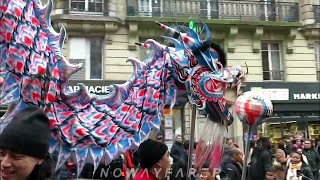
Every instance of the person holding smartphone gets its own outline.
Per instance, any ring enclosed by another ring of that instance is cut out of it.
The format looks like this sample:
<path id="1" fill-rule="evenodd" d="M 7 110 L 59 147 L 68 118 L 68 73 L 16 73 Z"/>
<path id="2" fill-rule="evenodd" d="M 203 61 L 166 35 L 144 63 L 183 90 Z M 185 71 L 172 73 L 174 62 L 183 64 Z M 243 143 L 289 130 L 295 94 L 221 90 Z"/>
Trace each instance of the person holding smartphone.
<path id="1" fill-rule="evenodd" d="M 291 155 L 291 159 L 287 167 L 286 176 L 286 180 L 313 180 L 314 177 L 313 176 L 312 171 L 308 165 L 302 160 L 302 154 L 297 152 L 292 152 Z"/>

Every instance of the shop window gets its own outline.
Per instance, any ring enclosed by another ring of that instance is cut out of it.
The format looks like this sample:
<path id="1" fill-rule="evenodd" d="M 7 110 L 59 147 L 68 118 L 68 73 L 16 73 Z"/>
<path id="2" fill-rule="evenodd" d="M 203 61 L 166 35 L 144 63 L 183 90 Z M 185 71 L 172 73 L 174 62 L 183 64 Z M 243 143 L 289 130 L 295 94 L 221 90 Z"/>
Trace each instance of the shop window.
<path id="1" fill-rule="evenodd" d="M 71 77 L 71 79 L 87 79 L 85 80 L 94 79 L 102 79 L 103 71 L 103 42 L 104 42 L 102 38 L 70 38 L 69 41 L 69 58 L 71 63 L 76 64 L 81 63 L 83 64 L 83 68 L 81 70 Z"/>
<path id="2" fill-rule="evenodd" d="M 315 122 L 311 122 L 308 127 L 309 133 L 308 131 L 309 135 L 309 139 L 315 140 L 316 139 L 320 139 L 320 122 L 318 121 L 313 121 Z"/>
<path id="3" fill-rule="evenodd" d="M 71 11 L 80 12 L 103 12 L 103 0 L 70 0 L 70 9 Z"/>
<path id="4" fill-rule="evenodd" d="M 276 42 L 262 42 L 261 47 L 262 60 L 263 72 L 263 80 L 284 80 L 284 77 L 281 62 L 281 54 L 280 56 L 281 51 L 280 47 L 280 43 Z"/>
<path id="5" fill-rule="evenodd" d="M 287 112 L 285 113 L 275 113 L 271 119 L 262 125 L 262 130 L 259 131 L 264 136 L 270 137 L 274 142 L 278 142 L 285 139 L 285 137 L 292 137 L 297 134 L 301 134 L 305 138 L 313 140 L 320 139 L 320 123 L 319 118 L 320 112 Z M 276 114 L 277 118 L 275 116 Z"/>
<path id="6" fill-rule="evenodd" d="M 177 135 L 181 135 L 183 138 L 185 134 L 185 117 L 183 116 L 184 112 L 184 107 L 179 107 L 177 106 L 172 109 L 167 109 L 166 107 L 163 111 L 163 116 L 161 124 L 161 131 L 159 132 L 163 133 L 165 141 L 165 143 L 170 147 L 171 147 L 175 140 L 175 138 Z"/>
<path id="7" fill-rule="evenodd" d="M 316 68 L 317 80 L 319 80 L 320 82 L 320 42 L 316 42 L 318 43 L 315 43 L 315 48 L 314 46 L 315 50 L 315 58 Z"/>

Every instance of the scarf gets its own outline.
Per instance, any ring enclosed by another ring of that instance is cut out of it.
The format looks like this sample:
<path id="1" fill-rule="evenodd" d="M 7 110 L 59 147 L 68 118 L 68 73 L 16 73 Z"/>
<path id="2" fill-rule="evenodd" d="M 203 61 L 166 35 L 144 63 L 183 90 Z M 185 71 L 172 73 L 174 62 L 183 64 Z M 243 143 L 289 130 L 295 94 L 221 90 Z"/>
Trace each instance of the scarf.
<path id="1" fill-rule="evenodd" d="M 302 165 L 302 162 L 301 162 L 297 164 L 295 164 L 289 163 L 289 167 L 287 173 L 286 180 L 302 180 L 302 178 L 300 175 L 298 178 L 297 174 L 297 170 L 300 170 Z"/>

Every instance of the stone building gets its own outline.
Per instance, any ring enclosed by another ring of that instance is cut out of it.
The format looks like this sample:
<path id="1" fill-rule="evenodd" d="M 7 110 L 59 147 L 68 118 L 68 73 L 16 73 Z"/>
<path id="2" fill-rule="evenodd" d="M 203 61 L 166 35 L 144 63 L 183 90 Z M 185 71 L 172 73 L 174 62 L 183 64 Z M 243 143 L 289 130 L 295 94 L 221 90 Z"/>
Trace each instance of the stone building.
<path id="1" fill-rule="evenodd" d="M 127 58 L 131 56 L 143 59 L 148 52 L 134 45 L 135 42 L 141 42 L 151 37 L 162 42 L 160 37 L 163 33 L 159 27 L 155 25 L 154 20 L 169 25 L 176 23 L 183 24 L 189 22 L 190 17 L 195 18 L 200 17 L 211 28 L 213 40 L 222 45 L 226 52 L 229 66 L 235 65 L 248 66 L 249 72 L 246 83 L 243 87 L 242 92 L 258 87 L 268 94 L 276 104 L 294 104 L 298 101 L 290 102 L 290 94 L 286 83 L 311 83 L 309 92 L 300 93 L 316 93 L 312 90 L 319 92 L 317 88 L 320 78 L 320 14 L 320 5 L 318 0 L 262 0 L 258 1 L 220 0 L 76 0 L 55 0 L 52 15 L 53 25 L 58 29 L 60 25 L 64 25 L 67 31 L 67 37 L 64 48 L 64 54 L 71 63 L 84 63 L 84 68 L 73 77 L 74 82 L 83 82 L 91 85 L 94 93 L 98 88 L 100 93 L 104 94 L 101 89 L 107 89 L 109 84 L 125 82 L 132 74 L 132 65 L 126 62 Z M 164 127 L 169 143 L 176 134 L 183 134 L 187 139 L 190 132 L 190 106 L 183 104 L 178 104 L 172 111 L 166 110 L 165 117 L 173 120 L 173 127 Z M 243 127 L 241 122 L 236 118 L 229 132 L 229 137 L 233 137 L 238 144 L 242 144 Z M 285 115 L 289 116 L 301 118 L 301 114 L 286 114 L 288 110 L 275 105 L 280 111 L 275 110 L 276 115 L 282 120 Z M 196 137 L 198 138 L 206 120 L 199 114 L 197 120 Z M 303 116 L 317 116 L 316 110 L 312 110 L 311 115 L 306 108 L 302 114 L 308 114 Z M 227 95 L 233 102 L 238 97 L 229 91 Z M 279 123 L 275 117 L 271 122 Z M 262 126 L 261 132 L 268 133 Z M 271 91 L 267 84 L 273 84 Z M 281 121 L 281 125 L 286 124 Z"/>

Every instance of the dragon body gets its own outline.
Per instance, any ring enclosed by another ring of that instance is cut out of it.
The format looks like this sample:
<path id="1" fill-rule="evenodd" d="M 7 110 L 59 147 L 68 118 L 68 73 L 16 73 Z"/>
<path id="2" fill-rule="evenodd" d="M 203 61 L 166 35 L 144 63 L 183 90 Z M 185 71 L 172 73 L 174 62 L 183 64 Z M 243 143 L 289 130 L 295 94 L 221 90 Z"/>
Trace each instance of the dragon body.
<path id="1" fill-rule="evenodd" d="M 223 124 L 224 120 L 231 121 L 232 117 L 226 106 L 224 95 L 227 87 L 232 86 L 238 87 L 243 80 L 241 68 L 237 66 L 232 69 L 225 69 L 219 62 L 219 54 L 206 45 L 210 40 L 208 27 L 204 25 L 207 36 L 205 40 L 201 40 L 196 32 L 185 27 L 181 28 L 187 33 L 179 32 L 159 23 L 161 27 L 167 31 L 180 34 L 179 38 L 164 37 L 169 41 L 173 43 L 175 47 L 169 47 L 150 39 L 140 45 L 153 50 L 151 55 L 143 62 L 132 57 L 127 60 L 133 64 L 134 70 L 132 77 L 125 83 L 121 85 L 113 85 L 111 95 L 101 96 L 91 94 L 86 90 L 85 85 L 80 84 L 80 90 L 71 93 L 67 87 L 70 76 L 80 70 L 83 66 L 70 64 L 63 55 L 62 50 L 65 34 L 64 28 L 60 28 L 60 33 L 56 33 L 51 26 L 50 17 L 52 6 L 52 0 L 45 7 L 37 0 L 1 0 L 0 5 L 0 84 L 2 88 L 0 96 L 0 105 L 9 105 L 6 113 L 1 119 L 1 131 L 11 121 L 14 114 L 28 106 L 33 105 L 40 106 L 49 117 L 52 136 L 50 142 L 50 153 L 58 152 L 57 169 L 74 153 L 76 158 L 79 173 L 88 159 L 92 160 L 96 170 L 100 162 L 108 164 L 120 154 L 137 148 L 141 142 L 148 138 L 151 129 L 159 130 L 162 111 L 165 105 L 174 105 L 177 86 L 184 85 L 187 90 L 190 102 L 209 114 L 210 119 L 219 124 Z"/>

